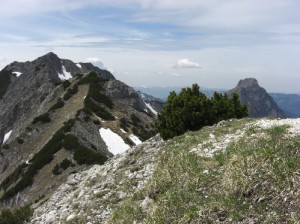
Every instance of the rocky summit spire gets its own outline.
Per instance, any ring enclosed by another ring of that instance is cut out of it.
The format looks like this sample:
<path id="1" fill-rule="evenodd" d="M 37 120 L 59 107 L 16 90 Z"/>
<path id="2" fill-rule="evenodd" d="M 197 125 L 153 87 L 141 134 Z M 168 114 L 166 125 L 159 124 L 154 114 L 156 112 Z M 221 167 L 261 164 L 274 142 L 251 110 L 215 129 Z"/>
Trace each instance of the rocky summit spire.
<path id="1" fill-rule="evenodd" d="M 240 101 L 246 105 L 247 105 L 249 114 L 249 117 L 279 117 L 284 118 L 285 116 L 284 112 L 280 109 L 271 96 L 267 93 L 265 89 L 260 86 L 259 87 L 258 81 L 254 78 L 247 78 L 239 81 L 237 86 L 233 89 L 228 92 L 229 95 L 233 95 L 231 94 L 236 93 L 240 96 Z"/>

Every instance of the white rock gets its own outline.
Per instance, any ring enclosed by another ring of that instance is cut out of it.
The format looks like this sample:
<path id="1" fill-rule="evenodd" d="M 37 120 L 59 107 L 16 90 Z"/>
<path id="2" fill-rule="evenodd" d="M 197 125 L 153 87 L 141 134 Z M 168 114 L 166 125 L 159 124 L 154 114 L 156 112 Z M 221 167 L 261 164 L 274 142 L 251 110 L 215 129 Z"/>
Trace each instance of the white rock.
<path id="1" fill-rule="evenodd" d="M 74 219 L 76 216 L 75 214 L 72 214 L 68 216 L 66 220 L 68 222 Z"/>
<path id="2" fill-rule="evenodd" d="M 153 203 L 153 199 L 151 199 L 148 197 L 146 197 L 141 203 L 140 205 L 143 210 L 146 211 L 151 204 Z"/>

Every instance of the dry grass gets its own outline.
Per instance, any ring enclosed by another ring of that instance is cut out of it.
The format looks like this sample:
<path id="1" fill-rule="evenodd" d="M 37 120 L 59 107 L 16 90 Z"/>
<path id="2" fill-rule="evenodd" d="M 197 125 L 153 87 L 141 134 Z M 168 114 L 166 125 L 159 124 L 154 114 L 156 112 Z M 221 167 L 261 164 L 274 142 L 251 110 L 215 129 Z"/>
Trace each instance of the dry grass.
<path id="1" fill-rule="evenodd" d="M 220 152 L 211 158 L 200 157 L 194 153 L 190 153 L 190 149 L 202 142 L 207 141 L 209 134 L 213 132 L 217 136 L 232 133 L 244 127 L 250 120 L 244 120 L 227 122 L 223 126 L 207 128 L 197 132 L 186 134 L 169 141 L 166 147 L 162 149 L 154 175 L 148 186 L 121 205 L 113 214 L 111 218 L 111 223 L 170 223 L 296 223 L 300 223 L 300 137 L 287 137 L 286 133 L 287 127 L 282 126 L 264 130 L 248 127 L 246 133 L 240 140 L 229 145 L 224 152 Z M 153 198 L 154 202 L 146 211 L 142 210 L 140 205 L 145 197 Z"/>

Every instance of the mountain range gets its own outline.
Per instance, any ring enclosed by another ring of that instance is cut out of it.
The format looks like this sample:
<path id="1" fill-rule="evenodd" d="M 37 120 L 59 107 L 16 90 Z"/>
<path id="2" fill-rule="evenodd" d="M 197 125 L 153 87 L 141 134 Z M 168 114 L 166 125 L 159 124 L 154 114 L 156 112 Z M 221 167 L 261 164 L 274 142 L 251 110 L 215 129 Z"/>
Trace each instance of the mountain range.
<path id="1" fill-rule="evenodd" d="M 299 120 L 246 119 L 222 121 L 215 125 L 165 141 L 161 139 L 155 128 L 157 114 L 164 108 L 164 101 L 142 89 L 138 91 L 118 80 L 110 72 L 101 69 L 89 63 L 75 63 L 67 59 L 62 59 L 51 52 L 32 61 L 10 63 L 0 73 L 0 223 L 21 223 L 15 221 L 25 214 L 30 214 L 26 223 L 191 223 L 212 222 L 247 223 L 273 221 L 299 220 L 293 212 L 300 208 L 294 196 L 300 185 L 297 156 L 299 148 Z M 257 80 L 250 78 L 239 81 L 236 87 L 231 90 L 217 90 L 227 93 L 229 98 L 234 92 L 239 94 L 242 103 L 247 105 L 250 117 L 285 117 L 284 113 L 269 94 L 259 85 Z M 281 106 L 288 101 L 281 95 L 277 95 L 273 98 L 281 99 Z M 285 193 L 280 184 L 290 183 L 289 188 Z M 214 90 L 203 89 L 209 97 L 213 96 Z M 20 210 L 12 215 L 6 208 Z M 23 212 L 30 206 L 32 212 Z M 241 204 L 248 208 L 242 211 Z M 291 106 L 298 100 L 290 101 Z M 281 149 L 290 149 L 283 153 Z M 291 136 L 287 142 L 286 135 Z M 269 214 L 270 209 L 275 212 Z"/>

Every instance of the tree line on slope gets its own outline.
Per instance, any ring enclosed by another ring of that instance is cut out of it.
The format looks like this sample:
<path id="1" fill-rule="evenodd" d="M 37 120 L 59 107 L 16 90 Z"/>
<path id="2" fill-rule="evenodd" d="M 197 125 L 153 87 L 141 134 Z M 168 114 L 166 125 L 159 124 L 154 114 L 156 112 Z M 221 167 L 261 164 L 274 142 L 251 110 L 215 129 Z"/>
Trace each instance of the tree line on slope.
<path id="1" fill-rule="evenodd" d="M 170 93 L 163 111 L 159 113 L 156 126 L 160 134 L 163 139 L 169 139 L 175 136 L 181 135 L 187 131 L 193 131 L 198 130 L 205 126 L 214 124 L 220 121 L 232 118 L 239 118 L 246 117 L 248 114 L 247 107 L 240 103 L 238 94 L 234 93 L 230 98 L 228 95 L 215 92 L 213 98 L 207 98 L 204 94 L 200 92 L 200 88 L 197 84 L 193 84 L 191 88 L 183 88 L 179 94 L 174 91 Z"/>

